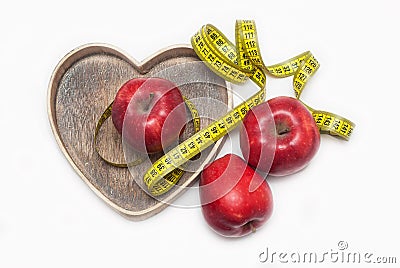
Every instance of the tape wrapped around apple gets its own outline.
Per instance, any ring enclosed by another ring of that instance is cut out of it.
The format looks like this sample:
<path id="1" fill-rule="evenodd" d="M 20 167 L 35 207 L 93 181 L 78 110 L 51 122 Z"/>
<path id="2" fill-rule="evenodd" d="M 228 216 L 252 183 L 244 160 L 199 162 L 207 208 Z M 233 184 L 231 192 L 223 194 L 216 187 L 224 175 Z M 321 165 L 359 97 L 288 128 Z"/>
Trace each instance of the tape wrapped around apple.
<path id="1" fill-rule="evenodd" d="M 168 80 L 160 78 L 150 77 L 152 78 L 135 78 L 128 81 L 120 88 L 116 95 L 112 108 L 112 121 L 117 130 L 120 134 L 124 133 L 124 140 L 134 149 L 140 152 L 151 154 L 158 153 L 175 142 L 183 132 L 187 119 L 186 109 L 184 104 L 184 100 L 180 90 L 175 84 Z"/>

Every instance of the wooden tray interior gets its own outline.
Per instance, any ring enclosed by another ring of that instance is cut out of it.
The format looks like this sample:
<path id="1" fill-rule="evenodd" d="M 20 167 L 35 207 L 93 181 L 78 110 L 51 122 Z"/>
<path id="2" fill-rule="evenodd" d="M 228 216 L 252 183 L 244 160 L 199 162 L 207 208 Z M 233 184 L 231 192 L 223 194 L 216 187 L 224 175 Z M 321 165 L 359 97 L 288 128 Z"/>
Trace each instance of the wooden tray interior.
<path id="1" fill-rule="evenodd" d="M 104 162 L 96 153 L 93 146 L 93 136 L 96 123 L 104 110 L 113 99 L 117 91 L 122 84 L 131 78 L 155 76 L 166 78 L 176 83 L 186 98 L 200 98 L 205 101 L 196 102 L 197 108 L 202 116 L 201 121 L 201 128 L 213 121 L 208 118 L 216 118 L 226 113 L 228 109 L 232 108 L 232 96 L 227 84 L 224 80 L 212 73 L 197 57 L 192 49 L 186 45 L 170 47 L 159 52 L 142 63 L 137 62 L 125 53 L 114 47 L 102 44 L 89 44 L 76 49 L 64 57 L 56 68 L 50 81 L 48 102 L 50 122 L 56 138 L 64 154 L 83 180 L 90 186 L 92 190 L 108 204 L 122 214 L 134 220 L 141 220 L 158 213 L 181 194 L 193 183 L 204 165 L 212 160 L 217 153 L 224 140 L 219 141 L 202 153 L 201 160 L 191 163 L 191 169 L 196 172 L 186 172 L 178 184 L 185 188 L 176 188 L 156 199 L 148 195 L 138 184 L 142 175 L 150 166 L 148 162 L 135 167 L 131 172 L 125 168 L 116 168 Z M 109 119 L 103 127 L 98 138 L 102 154 L 108 158 L 117 161 L 124 161 L 124 154 L 120 137 Z M 185 139 L 194 133 L 192 124 L 188 124 L 181 139 Z M 220 101 L 227 105 L 212 105 L 215 100 Z M 151 156 L 152 161 L 156 160 L 160 155 Z"/>

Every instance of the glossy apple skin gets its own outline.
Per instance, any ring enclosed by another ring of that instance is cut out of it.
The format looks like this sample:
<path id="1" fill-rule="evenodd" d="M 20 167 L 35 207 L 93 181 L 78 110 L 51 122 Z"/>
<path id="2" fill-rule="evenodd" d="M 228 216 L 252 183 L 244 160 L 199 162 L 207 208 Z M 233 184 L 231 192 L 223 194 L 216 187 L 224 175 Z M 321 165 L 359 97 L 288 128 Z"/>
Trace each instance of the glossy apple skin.
<path id="1" fill-rule="evenodd" d="M 214 161 L 210 164 L 202 171 L 200 181 L 200 198 L 202 206 L 202 212 L 205 219 L 209 226 L 216 232 L 221 235 L 228 237 L 241 237 L 253 232 L 264 224 L 271 216 L 273 209 L 273 200 L 271 191 L 269 186 L 265 180 L 239 156 L 232 154 L 228 154 L 223 157 Z M 249 189 L 252 183 L 257 186 L 252 192 Z"/>
<path id="2" fill-rule="evenodd" d="M 119 90 L 116 95 L 112 108 L 112 120 L 118 132 L 123 135 L 124 140 L 137 151 L 148 153 L 150 154 L 159 152 L 170 145 L 179 138 L 179 136 L 183 131 L 186 121 L 186 110 L 181 92 L 173 83 L 167 80 L 159 78 L 136 78 L 126 82 Z"/>
<path id="3" fill-rule="evenodd" d="M 283 176 L 295 173 L 307 166 L 311 160 L 316 154 L 320 145 L 320 134 L 315 122 L 311 114 L 305 106 L 298 100 L 290 97 L 280 96 L 269 100 L 253 108 L 246 116 L 243 121 L 243 126 L 240 132 L 240 146 L 244 157 L 250 166 L 254 167 L 263 172 L 269 172 L 270 175 L 277 176 Z M 273 144 L 276 142 L 275 151 L 272 165 L 264 164 L 264 158 L 259 156 L 264 152 L 271 153 Z M 268 112 L 269 108 L 272 113 Z"/>

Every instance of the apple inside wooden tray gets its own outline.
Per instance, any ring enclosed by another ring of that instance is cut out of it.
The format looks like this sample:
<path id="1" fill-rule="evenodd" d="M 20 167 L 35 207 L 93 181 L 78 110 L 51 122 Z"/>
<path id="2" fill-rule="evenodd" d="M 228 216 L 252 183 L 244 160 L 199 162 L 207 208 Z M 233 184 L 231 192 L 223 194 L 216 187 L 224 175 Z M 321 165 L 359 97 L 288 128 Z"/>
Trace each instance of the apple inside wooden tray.
<path id="1" fill-rule="evenodd" d="M 141 184 L 141 179 L 152 163 L 160 157 L 162 153 L 150 155 L 149 160 L 130 169 L 114 167 L 102 160 L 96 152 L 94 146 L 94 133 L 97 122 L 105 109 L 113 101 L 118 90 L 128 80 L 138 77 L 160 77 L 171 81 L 177 85 L 185 97 L 194 102 L 200 115 L 202 129 L 232 108 L 233 103 L 230 85 L 207 68 L 198 58 L 190 45 L 176 45 L 163 49 L 140 63 L 118 48 L 104 44 L 88 44 L 77 48 L 66 55 L 55 68 L 49 85 L 48 104 L 49 117 L 53 132 L 62 152 L 83 181 L 103 200 L 118 212 L 132 220 L 143 220 L 161 211 L 174 201 L 194 183 L 204 166 L 212 161 L 223 144 L 224 138 L 218 141 L 201 153 L 200 161 L 191 161 L 188 170 L 179 181 L 176 187 L 164 194 L 155 198 L 144 191 Z M 110 119 L 105 122 L 98 136 L 98 144 L 102 155 L 115 162 L 124 162 L 126 156 L 120 135 Z M 194 125 L 189 122 L 179 140 L 182 141 L 194 134 Z"/>

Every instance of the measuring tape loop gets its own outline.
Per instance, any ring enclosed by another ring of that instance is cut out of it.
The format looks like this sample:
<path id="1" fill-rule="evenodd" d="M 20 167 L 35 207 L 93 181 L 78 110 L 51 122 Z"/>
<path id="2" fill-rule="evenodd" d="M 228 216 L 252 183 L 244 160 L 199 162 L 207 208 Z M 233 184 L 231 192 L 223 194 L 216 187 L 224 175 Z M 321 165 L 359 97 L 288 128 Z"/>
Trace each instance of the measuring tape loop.
<path id="1" fill-rule="evenodd" d="M 124 168 L 133 166 L 138 165 L 143 162 L 143 159 L 138 159 L 134 161 L 127 163 L 120 163 L 109 160 L 103 156 L 100 152 L 100 150 L 98 142 L 98 134 L 103 125 L 110 116 L 111 118 L 112 112 L 112 107 L 113 103 L 112 101 L 102 114 L 96 125 L 94 136 L 94 146 L 95 150 L 101 159 L 107 163 L 115 167 L 117 167 Z"/>

